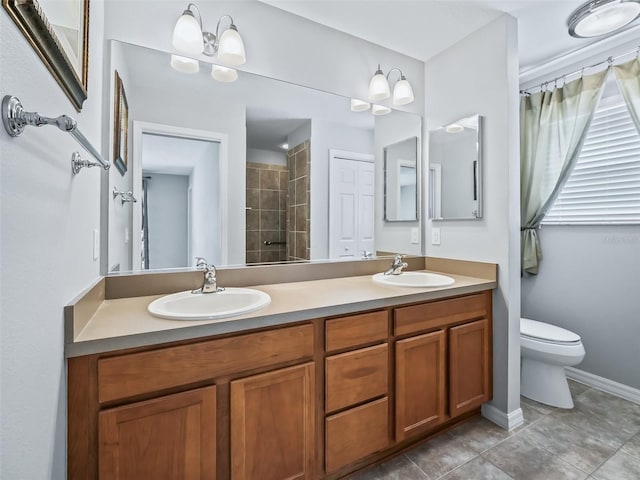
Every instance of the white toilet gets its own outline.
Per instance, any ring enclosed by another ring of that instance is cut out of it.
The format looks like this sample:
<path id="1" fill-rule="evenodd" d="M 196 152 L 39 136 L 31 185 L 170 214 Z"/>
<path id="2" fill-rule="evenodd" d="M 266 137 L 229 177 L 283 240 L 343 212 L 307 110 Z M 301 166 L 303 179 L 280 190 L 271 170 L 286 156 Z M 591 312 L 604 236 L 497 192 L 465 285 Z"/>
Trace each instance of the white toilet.
<path id="1" fill-rule="evenodd" d="M 521 354 L 522 359 L 521 368 L 521 394 L 526 397 L 545 404 L 562 408 L 573 408 L 574 404 L 569 388 L 564 368 L 578 364 L 584 359 L 585 351 L 580 336 L 568 330 L 549 324 L 529 319 L 522 318 L 520 324 Z"/>

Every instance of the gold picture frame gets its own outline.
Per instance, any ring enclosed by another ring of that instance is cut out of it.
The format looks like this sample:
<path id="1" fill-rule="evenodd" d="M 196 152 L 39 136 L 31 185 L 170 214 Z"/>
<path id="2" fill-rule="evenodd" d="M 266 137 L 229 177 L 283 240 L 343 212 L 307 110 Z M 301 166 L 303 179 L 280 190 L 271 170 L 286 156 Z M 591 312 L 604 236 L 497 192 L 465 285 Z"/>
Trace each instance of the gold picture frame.
<path id="1" fill-rule="evenodd" d="M 2 0 L 3 6 L 58 83 L 78 112 L 80 112 L 87 97 L 88 69 L 89 27 L 89 0 L 74 0 L 78 7 L 78 11 L 73 13 L 73 17 L 77 16 L 77 25 L 69 26 L 59 26 L 46 16 L 47 7 L 44 1 L 45 8 L 36 0 Z M 54 12 L 59 16 L 66 12 L 58 9 Z M 74 4 L 64 2 L 65 8 L 70 8 Z M 68 38 L 75 39 L 78 43 L 74 45 Z M 57 7 L 56 3 L 51 3 L 51 8 Z"/>
<path id="2" fill-rule="evenodd" d="M 113 137 L 113 162 L 116 167 L 122 176 L 124 176 L 128 168 L 128 104 L 122 80 L 116 70 L 114 73 L 114 114 Z"/>

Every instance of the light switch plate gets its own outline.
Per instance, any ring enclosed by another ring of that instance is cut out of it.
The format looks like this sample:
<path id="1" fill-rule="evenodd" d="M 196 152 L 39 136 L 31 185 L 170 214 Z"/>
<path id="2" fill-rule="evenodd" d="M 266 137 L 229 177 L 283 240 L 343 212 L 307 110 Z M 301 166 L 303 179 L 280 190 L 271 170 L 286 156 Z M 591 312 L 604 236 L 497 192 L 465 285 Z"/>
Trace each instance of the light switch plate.
<path id="1" fill-rule="evenodd" d="M 440 228 L 432 228 L 431 233 L 431 241 L 432 245 L 440 245 L 441 243 L 441 235 Z"/>
<path id="2" fill-rule="evenodd" d="M 411 228 L 411 243 L 414 244 L 419 244 L 419 228 L 415 227 L 416 228 Z"/>

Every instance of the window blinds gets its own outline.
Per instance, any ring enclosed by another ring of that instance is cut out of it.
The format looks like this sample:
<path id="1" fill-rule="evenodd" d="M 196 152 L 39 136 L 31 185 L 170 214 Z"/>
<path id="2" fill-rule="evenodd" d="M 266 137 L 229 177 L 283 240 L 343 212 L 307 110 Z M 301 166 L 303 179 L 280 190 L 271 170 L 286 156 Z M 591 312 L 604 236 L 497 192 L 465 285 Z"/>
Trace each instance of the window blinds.
<path id="1" fill-rule="evenodd" d="M 621 94 L 617 94 L 602 100 L 596 110 L 583 147 L 573 172 L 543 222 L 545 224 L 640 224 L 640 136 L 631 118 Z"/>

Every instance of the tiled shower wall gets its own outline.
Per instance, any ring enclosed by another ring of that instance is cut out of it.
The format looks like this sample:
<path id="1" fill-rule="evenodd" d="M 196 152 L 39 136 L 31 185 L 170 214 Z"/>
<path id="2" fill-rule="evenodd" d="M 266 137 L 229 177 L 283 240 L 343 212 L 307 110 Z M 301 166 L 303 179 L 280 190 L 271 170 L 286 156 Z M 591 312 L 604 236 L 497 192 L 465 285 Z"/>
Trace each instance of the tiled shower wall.
<path id="1" fill-rule="evenodd" d="M 286 218 L 288 179 L 287 167 L 282 165 L 256 163 L 248 162 L 247 166 L 246 193 L 246 262 L 250 263 L 283 261 L 287 259 L 286 240 Z M 280 242 L 270 245 L 265 245 L 265 241 L 270 242 Z"/>
<path id="2" fill-rule="evenodd" d="M 288 185 L 287 232 L 287 260 L 310 260 L 310 194 L 309 190 L 310 184 L 310 142 L 308 140 L 287 151 L 287 162 L 289 174 Z"/>

